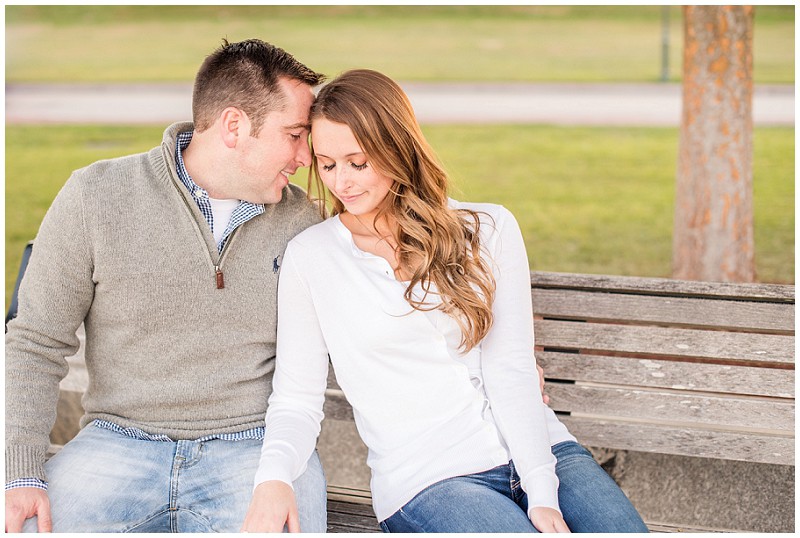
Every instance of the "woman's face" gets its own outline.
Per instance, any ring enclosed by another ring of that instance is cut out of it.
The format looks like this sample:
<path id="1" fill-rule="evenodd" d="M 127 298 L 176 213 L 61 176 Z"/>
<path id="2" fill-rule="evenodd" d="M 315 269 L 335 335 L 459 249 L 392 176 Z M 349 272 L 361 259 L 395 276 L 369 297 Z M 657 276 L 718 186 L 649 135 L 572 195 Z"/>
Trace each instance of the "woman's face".
<path id="1" fill-rule="evenodd" d="M 348 212 L 358 216 L 373 215 L 390 191 L 392 184 L 392 180 L 380 174 L 371 164 L 348 126 L 340 123 L 335 123 L 323 118 L 313 120 L 311 132 L 313 148 L 320 176 L 324 184 L 336 198 L 340 200 Z"/>

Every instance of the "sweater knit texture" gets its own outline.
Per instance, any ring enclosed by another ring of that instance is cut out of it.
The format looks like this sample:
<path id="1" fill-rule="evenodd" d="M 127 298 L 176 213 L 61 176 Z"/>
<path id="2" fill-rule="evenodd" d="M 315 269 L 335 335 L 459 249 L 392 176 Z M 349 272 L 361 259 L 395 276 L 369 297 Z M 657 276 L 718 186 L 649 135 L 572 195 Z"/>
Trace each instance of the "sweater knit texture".
<path id="1" fill-rule="evenodd" d="M 214 434 L 237 432 L 264 425 L 276 349 L 278 267 L 289 239 L 320 219 L 317 211 L 299 187 L 288 185 L 281 200 L 236 229 L 220 254 L 206 221 L 177 176 L 174 157 L 177 133 L 193 129 L 192 123 L 173 124 L 166 131 L 161 145 L 145 153 L 102 161 L 73 172 L 43 219 L 19 294 L 18 317 L 9 324 L 6 339 L 6 482 L 26 476 L 46 480 L 43 466 L 49 433 L 55 421 L 60 380 L 69 372 L 65 358 L 78 351 L 79 342 L 74 332 L 85 323 L 85 358 L 90 382 L 82 401 L 85 411 L 80 427 L 98 419 L 177 439 L 192 440 Z M 224 274 L 224 288 L 217 289 L 216 267 Z"/>

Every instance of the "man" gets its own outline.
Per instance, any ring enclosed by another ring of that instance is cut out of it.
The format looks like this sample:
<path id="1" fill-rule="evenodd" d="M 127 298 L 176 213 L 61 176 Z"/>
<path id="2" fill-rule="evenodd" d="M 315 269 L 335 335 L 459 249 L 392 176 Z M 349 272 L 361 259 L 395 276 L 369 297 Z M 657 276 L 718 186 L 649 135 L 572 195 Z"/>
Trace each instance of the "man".
<path id="1" fill-rule="evenodd" d="M 280 49 L 258 40 L 224 44 L 206 59 L 195 78 L 192 122 L 169 126 L 160 145 L 146 153 L 95 163 L 72 174 L 44 218 L 19 294 L 18 317 L 9 324 L 6 340 L 6 530 L 58 531 L 236 532 L 244 521 L 259 458 L 275 352 L 277 283 L 281 257 L 288 240 L 320 218 L 302 190 L 287 183 L 297 168 L 310 165 L 308 112 L 313 99 L 312 87 L 323 78 Z M 48 435 L 54 423 L 59 382 L 69 370 L 64 358 L 77 352 L 75 330 L 85 323 L 88 381 L 80 433 L 45 464 Z M 317 455 L 294 485 L 303 531 L 325 532 L 325 484 Z"/>

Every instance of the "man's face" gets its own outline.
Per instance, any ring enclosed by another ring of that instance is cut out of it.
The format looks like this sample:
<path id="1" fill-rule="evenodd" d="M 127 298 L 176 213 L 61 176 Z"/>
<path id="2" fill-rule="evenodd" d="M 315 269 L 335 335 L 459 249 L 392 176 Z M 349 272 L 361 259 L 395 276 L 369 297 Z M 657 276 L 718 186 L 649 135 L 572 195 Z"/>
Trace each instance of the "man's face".
<path id="1" fill-rule="evenodd" d="M 268 112 L 256 139 L 248 129 L 237 145 L 240 186 L 237 198 L 253 203 L 267 204 L 280 202 L 283 189 L 289 182 L 289 178 L 298 168 L 310 165 L 310 152 L 308 144 L 309 126 L 309 113 L 314 97 L 311 86 L 298 81 L 282 78 L 278 83 L 284 95 L 285 101 L 284 109 Z"/>

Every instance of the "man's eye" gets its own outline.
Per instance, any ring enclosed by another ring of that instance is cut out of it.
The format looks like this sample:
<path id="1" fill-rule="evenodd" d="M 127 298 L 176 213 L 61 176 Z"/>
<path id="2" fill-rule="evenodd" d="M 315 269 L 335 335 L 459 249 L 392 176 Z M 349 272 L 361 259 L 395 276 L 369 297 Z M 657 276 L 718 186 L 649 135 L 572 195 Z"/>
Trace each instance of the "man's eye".
<path id="1" fill-rule="evenodd" d="M 298 141 L 301 139 L 301 135 L 299 134 L 290 134 L 291 138 L 294 140 Z"/>

